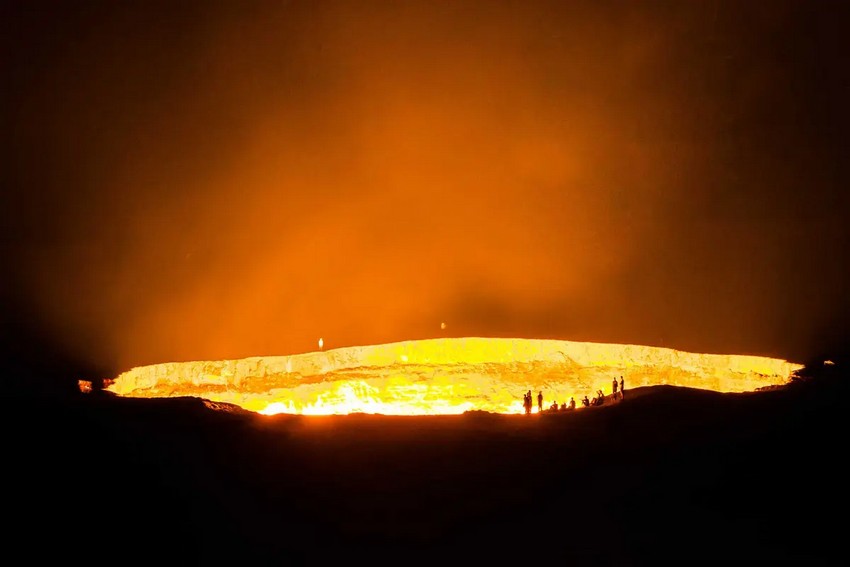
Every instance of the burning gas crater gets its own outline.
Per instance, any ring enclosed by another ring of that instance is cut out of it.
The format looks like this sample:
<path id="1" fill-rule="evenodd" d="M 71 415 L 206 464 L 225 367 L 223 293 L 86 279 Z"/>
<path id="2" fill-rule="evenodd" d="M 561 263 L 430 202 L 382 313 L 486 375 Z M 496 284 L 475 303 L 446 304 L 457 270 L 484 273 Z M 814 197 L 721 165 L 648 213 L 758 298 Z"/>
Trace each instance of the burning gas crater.
<path id="1" fill-rule="evenodd" d="M 272 356 L 230 360 L 166 363 L 134 368 L 109 381 L 106 389 L 120 396 L 153 398 L 191 396 L 240 406 L 247 410 L 265 414 L 287 413 L 317 415 L 364 413 L 399 415 L 457 414 L 474 409 L 497 413 L 523 413 L 522 396 L 525 391 L 544 392 L 544 408 L 586 395 L 593 397 L 598 389 L 610 395 L 612 378 L 624 376 L 626 388 L 666 384 L 729 392 L 753 391 L 764 386 L 785 384 L 801 365 L 778 359 L 741 355 L 697 354 L 656 347 L 548 340 L 481 338 L 453 338 L 422 340 L 339 349 L 286 356 Z"/>

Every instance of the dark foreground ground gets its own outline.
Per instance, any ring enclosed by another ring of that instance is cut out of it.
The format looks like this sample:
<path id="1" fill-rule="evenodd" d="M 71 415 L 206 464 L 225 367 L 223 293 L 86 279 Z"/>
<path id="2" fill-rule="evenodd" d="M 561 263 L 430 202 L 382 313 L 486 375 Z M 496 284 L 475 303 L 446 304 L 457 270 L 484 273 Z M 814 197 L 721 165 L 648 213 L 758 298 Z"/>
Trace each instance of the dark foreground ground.
<path id="1" fill-rule="evenodd" d="M 623 403 L 564 414 L 521 416 L 481 414 L 424 418 L 355 415 L 323 418 L 258 415 L 210 410 L 198 399 L 134 400 L 95 394 L 58 398 L 7 397 L 3 400 L 4 488 L 2 553 L 26 564 L 167 564 L 299 565 L 515 564 L 526 562 L 568 565 L 846 565 L 848 379 L 841 367 L 823 367 L 815 377 L 775 390 L 735 395 L 669 387 L 629 390 Z"/>

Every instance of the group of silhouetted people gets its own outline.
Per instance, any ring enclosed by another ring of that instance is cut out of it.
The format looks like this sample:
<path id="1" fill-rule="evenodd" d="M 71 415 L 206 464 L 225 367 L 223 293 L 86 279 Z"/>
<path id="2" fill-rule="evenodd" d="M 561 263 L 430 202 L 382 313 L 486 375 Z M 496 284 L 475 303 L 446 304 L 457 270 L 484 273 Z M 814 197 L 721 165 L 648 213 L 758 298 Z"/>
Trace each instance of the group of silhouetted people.
<path id="1" fill-rule="evenodd" d="M 615 377 L 612 382 L 612 386 L 613 398 L 616 399 L 618 398 L 618 385 L 619 387 L 619 399 L 623 400 L 624 388 L 624 381 L 623 376 L 620 376 L 619 384 Z"/>
<path id="2" fill-rule="evenodd" d="M 559 405 L 556 400 L 552 404 L 548 409 L 549 412 L 565 411 L 570 410 L 574 410 L 576 406 L 576 403 L 573 397 L 571 397 L 569 403 L 565 402 Z"/>
<path id="3" fill-rule="evenodd" d="M 533 406 L 533 398 L 531 390 L 528 390 L 524 395 L 523 405 L 526 414 L 531 414 Z M 539 413 L 543 411 L 543 396 L 542 391 L 539 391 L 537 397 L 538 409 Z"/>
<path id="4" fill-rule="evenodd" d="M 585 394 L 581 401 L 582 407 L 600 406 L 604 404 L 606 398 L 603 390 L 599 389 L 592 400 Z M 624 379 L 621 375 L 618 382 L 616 376 L 612 382 L 612 401 L 617 399 L 622 400 L 624 397 Z M 547 411 L 550 412 L 567 411 L 576 409 L 576 402 L 572 396 L 569 402 L 560 404 L 555 401 L 549 407 Z M 533 400 L 532 391 L 528 390 L 523 396 L 523 406 L 526 414 L 531 414 L 533 407 Z M 538 412 L 543 412 L 543 394 L 541 389 L 537 395 Z"/>

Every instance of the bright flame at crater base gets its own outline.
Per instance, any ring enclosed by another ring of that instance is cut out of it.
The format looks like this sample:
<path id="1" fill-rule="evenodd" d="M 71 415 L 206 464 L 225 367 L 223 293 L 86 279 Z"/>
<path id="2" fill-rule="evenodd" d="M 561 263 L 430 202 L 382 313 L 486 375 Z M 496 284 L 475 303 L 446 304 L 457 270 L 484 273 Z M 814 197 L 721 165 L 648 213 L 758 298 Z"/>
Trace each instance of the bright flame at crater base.
<path id="1" fill-rule="evenodd" d="M 624 378 L 626 391 L 635 387 L 667 384 L 725 392 L 745 392 L 768 386 L 785 384 L 802 365 L 779 359 L 746 355 L 697 354 L 656 347 L 552 340 L 479 338 L 429 339 L 340 349 L 284 356 L 270 356 L 231 360 L 164 363 L 130 369 L 112 380 L 105 389 L 121 396 L 151 398 L 192 396 L 236 405 L 250 411 L 268 414 L 286 413 L 316 415 L 363 413 L 398 415 L 458 414 L 473 410 L 501 413 L 523 413 L 522 394 L 531 389 L 536 404 L 537 391 L 543 391 L 545 410 L 554 402 L 562 405 L 573 396 L 579 408 L 582 396 L 593 397 L 598 389 L 610 396 L 613 378 Z"/>

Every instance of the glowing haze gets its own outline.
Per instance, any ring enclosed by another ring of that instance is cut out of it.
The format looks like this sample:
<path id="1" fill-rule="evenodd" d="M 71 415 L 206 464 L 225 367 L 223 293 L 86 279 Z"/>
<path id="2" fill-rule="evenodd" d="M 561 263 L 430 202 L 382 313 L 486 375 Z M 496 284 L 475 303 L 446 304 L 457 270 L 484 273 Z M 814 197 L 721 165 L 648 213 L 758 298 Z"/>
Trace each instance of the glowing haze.
<path id="1" fill-rule="evenodd" d="M 847 205 L 832 159 L 839 155 L 818 127 L 840 128 L 845 95 L 818 87 L 847 66 L 820 63 L 820 49 L 843 41 L 838 17 L 801 12 L 806 4 L 717 2 L 293 2 L 59 3 L 47 10 L 38 0 L 3 8 L 5 130 L 14 134 L 2 173 L 3 299 L 57 345 L 115 371 L 168 361 L 221 360 L 307 352 L 359 345 L 463 336 L 545 338 L 644 344 L 701 352 L 775 355 L 795 360 L 810 354 L 831 325 L 845 314 L 846 221 L 831 215 Z M 787 43 L 814 28 L 819 42 Z"/>
<path id="2" fill-rule="evenodd" d="M 743 392 L 786 383 L 801 365 L 767 357 L 696 354 L 655 347 L 546 340 L 479 338 L 457 338 L 411 341 L 285 356 L 159 364 L 131 369 L 112 380 L 107 389 L 122 396 L 141 397 L 195 396 L 216 402 L 227 402 L 259 413 L 344 414 L 355 412 L 403 415 L 452 414 L 475 410 L 504 413 L 522 413 L 521 397 L 527 391 L 543 393 L 547 410 L 552 403 L 567 404 L 571 396 L 580 408 L 582 396 L 595 397 L 598 389 L 608 396 L 612 395 L 612 380 L 623 377 L 627 388 L 665 384 L 727 392 Z"/>

